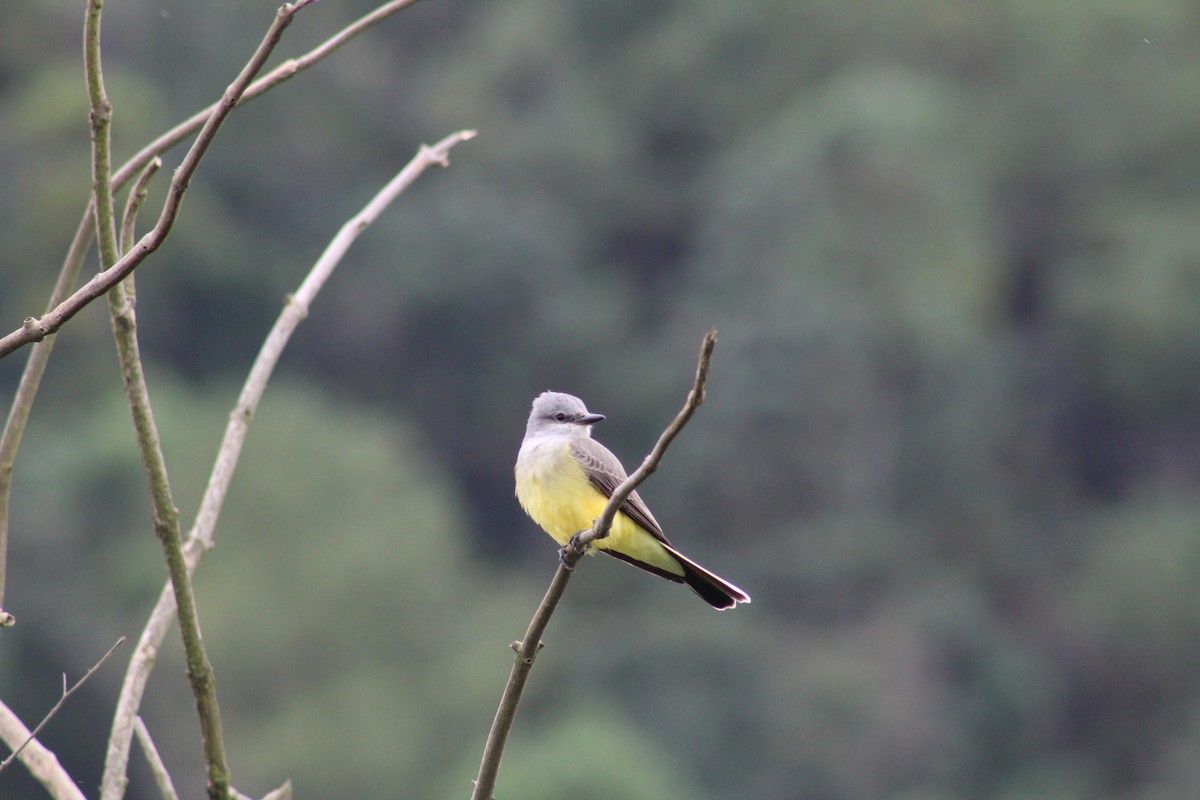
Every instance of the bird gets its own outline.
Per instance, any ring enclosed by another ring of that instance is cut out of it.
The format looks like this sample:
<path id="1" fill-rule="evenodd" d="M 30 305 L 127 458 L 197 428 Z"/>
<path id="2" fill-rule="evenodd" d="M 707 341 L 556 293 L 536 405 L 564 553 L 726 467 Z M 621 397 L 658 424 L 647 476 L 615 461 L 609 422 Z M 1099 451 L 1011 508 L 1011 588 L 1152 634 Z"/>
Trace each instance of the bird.
<path id="1" fill-rule="evenodd" d="M 604 415 L 589 412 L 582 399 L 566 393 L 545 391 L 534 399 L 515 467 L 516 496 L 524 511 L 557 542 L 564 547 L 577 533 L 590 528 L 601 514 L 613 492 L 626 479 L 626 472 L 618 458 L 591 436 L 593 426 L 605 419 Z M 746 592 L 687 557 L 670 543 L 644 501 L 636 491 L 629 495 L 614 517 L 608 536 L 591 543 L 598 549 L 618 559 L 673 582 L 685 584 L 715 609 L 724 610 L 752 600 Z"/>

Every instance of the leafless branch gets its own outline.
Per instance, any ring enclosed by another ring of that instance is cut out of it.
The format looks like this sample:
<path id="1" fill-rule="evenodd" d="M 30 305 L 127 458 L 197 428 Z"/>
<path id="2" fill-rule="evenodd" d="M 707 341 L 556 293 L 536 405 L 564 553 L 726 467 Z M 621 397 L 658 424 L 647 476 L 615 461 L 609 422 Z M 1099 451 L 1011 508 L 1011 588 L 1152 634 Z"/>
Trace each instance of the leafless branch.
<path id="1" fill-rule="evenodd" d="M 161 167 L 162 163 L 161 158 L 155 156 L 140 173 L 137 180 L 129 193 L 123 214 L 120 235 L 119 248 L 122 253 L 128 250 L 133 241 L 137 214 L 147 197 L 149 182 Z"/>
<path id="2" fill-rule="evenodd" d="M 712 330 L 704 337 L 694 382 L 683 407 L 664 431 L 639 468 L 622 482 L 612 494 L 603 512 L 590 530 L 578 539 L 580 546 L 577 550 L 568 544 L 543 600 L 536 610 L 523 639 L 511 645 L 516 657 L 486 742 L 479 773 L 474 785 L 472 800 L 492 800 L 504 748 L 523 692 L 535 659 L 542 646 L 541 638 L 572 574 L 572 569 L 586 550 L 586 545 L 598 538 L 606 536 L 617 511 L 627 498 L 659 466 L 667 448 L 690 419 L 704 399 L 709 367 L 716 340 L 716 331 Z"/>
<path id="3" fill-rule="evenodd" d="M 12 470 L 24 430 L 54 344 L 49 327 L 38 328 L 36 319 L 30 316 L 20 330 L 0 339 L 0 358 L 30 341 L 35 341 L 21 378 L 0 439 L 0 628 L 15 623 L 13 615 L 3 611 Z M 360 34 L 395 14 L 415 4 L 419 0 L 392 0 L 360 18 L 300 57 L 287 60 L 249 86 L 237 101 L 238 106 L 255 98 L 321 61 Z M 203 126 L 219 107 L 214 104 L 191 116 L 144 147 L 112 175 L 114 193 L 158 155 L 172 148 Z M 45 320 L 68 299 L 74 287 L 94 234 L 93 206 L 90 202 L 78 226 L 41 320 Z M 30 330 L 31 339 L 23 340 L 21 333 Z"/>
<path id="4" fill-rule="evenodd" d="M 30 739 L 31 732 L 7 706 L 0 702 L 0 738 L 13 750 L 25 743 L 19 759 L 34 779 L 38 781 L 53 800 L 86 800 L 70 775 L 62 766 L 53 752 L 45 747 L 37 739 Z"/>
<path id="5" fill-rule="evenodd" d="M 211 800 L 225 800 L 229 795 L 229 774 L 216 691 L 214 671 L 206 652 L 189 569 L 184 552 L 179 511 L 174 502 L 166 464 L 145 378 L 137 336 L 136 316 L 123 281 L 112 288 L 108 294 L 116 342 L 142 460 L 148 479 L 153 509 L 154 530 L 163 550 L 174 596 L 188 675 L 199 718 L 208 773 L 207 787 Z"/>
<path id="6" fill-rule="evenodd" d="M 107 293 L 124 385 L 130 404 L 139 449 L 148 480 L 152 502 L 154 529 L 162 547 L 175 598 L 187 672 L 199 718 L 208 775 L 207 788 L 211 800 L 227 800 L 230 781 L 213 669 L 206 652 L 192 585 L 184 554 L 179 512 L 174 502 L 166 464 L 144 374 L 137 335 L 136 316 L 123 281 L 110 286 Z M 120 258 L 111 175 L 110 128 L 112 109 L 105 91 L 101 61 L 100 28 L 103 0 L 89 0 L 85 26 L 85 70 L 91 107 L 93 167 L 93 205 L 102 267 L 108 269 Z M 261 46 L 226 94 L 176 174 L 157 228 L 160 242 L 169 231 L 191 176 L 216 132 L 222 117 L 228 114 L 279 39 L 296 10 L 312 0 L 300 0 L 292 6 L 282 6 Z M 138 206 L 136 191 L 130 201 L 131 210 Z M 125 228 L 133 224 L 128 213 Z"/>
<path id="7" fill-rule="evenodd" d="M 76 692 L 107 660 L 118 647 L 126 640 L 123 635 L 76 683 L 68 688 L 66 674 L 63 675 L 63 689 L 60 699 L 56 703 L 27 737 L 0 765 L 0 772 L 7 768 L 37 736 L 40 732 L 64 705 L 68 698 Z"/>
<path id="8" fill-rule="evenodd" d="M 121 253 L 127 252 L 134 238 L 137 214 L 147 197 L 148 191 L 148 183 L 161 167 L 162 162 L 160 158 L 155 157 L 142 171 L 129 193 L 123 214 L 118 246 Z M 131 310 L 136 308 L 135 274 L 132 273 L 110 291 L 110 296 L 115 293 L 120 294 L 118 306 L 123 307 L 126 303 Z"/>
<path id="9" fill-rule="evenodd" d="M 716 329 L 707 334 L 703 341 L 693 388 L 689 393 L 684 405 L 676 417 L 663 433 L 637 470 L 617 487 L 601 515 L 590 530 L 579 536 L 575 543 L 578 549 L 568 544 L 567 563 L 572 566 L 581 558 L 587 547 L 593 540 L 606 538 L 618 510 L 642 482 L 657 469 L 667 448 L 690 419 L 705 398 L 705 390 L 711 358 L 716 342 Z"/>
<path id="10" fill-rule="evenodd" d="M 281 6 L 263 41 L 208 117 L 180 166 L 175 173 L 157 224 L 125 254 L 41 318 L 27 318 L 21 328 L 0 339 L 0 358 L 30 342 L 39 341 L 57 330 L 86 305 L 105 293 L 125 277 L 162 244 L 174 224 L 182 199 L 199 164 L 223 122 L 237 104 L 253 78 L 258 73 L 298 11 L 316 0 L 299 0 Z"/>
<path id="11" fill-rule="evenodd" d="M 362 211 L 345 224 L 310 271 L 295 293 L 288 296 L 285 306 L 263 345 L 249 373 L 230 418 L 202 500 L 185 548 L 186 565 L 189 573 L 193 571 L 206 551 L 212 547 L 213 531 L 236 467 L 249 425 L 275 366 L 294 330 L 307 314 L 309 306 L 357 236 L 401 193 L 429 167 L 447 165 L 450 148 L 475 136 L 475 131 L 461 131 L 445 138 L 431 147 L 422 147 L 414 159 L 367 204 Z M 163 589 L 137 644 L 126 672 L 113 721 L 101 786 L 101 800 L 118 800 L 123 794 L 134 720 L 158 651 L 174 617 L 175 600 L 169 583 Z"/>
<path id="12" fill-rule="evenodd" d="M 134 730 L 163 799 L 168 800 L 180 800 L 172 780 L 154 744 L 142 717 L 135 717 Z"/>

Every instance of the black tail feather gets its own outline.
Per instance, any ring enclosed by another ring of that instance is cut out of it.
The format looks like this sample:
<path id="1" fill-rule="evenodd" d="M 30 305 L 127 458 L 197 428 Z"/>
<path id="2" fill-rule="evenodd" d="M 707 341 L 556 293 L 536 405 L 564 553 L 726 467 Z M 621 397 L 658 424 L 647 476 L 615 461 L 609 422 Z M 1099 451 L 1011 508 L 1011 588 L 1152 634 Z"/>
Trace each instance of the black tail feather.
<path id="1" fill-rule="evenodd" d="M 676 583 L 684 583 L 715 609 L 722 610 L 732 608 L 739 603 L 751 603 L 751 598 L 747 593 L 692 561 L 668 545 L 667 550 L 675 557 L 684 572 L 683 576 L 676 575 L 618 552 L 607 550 L 602 551 L 620 560 Z"/>

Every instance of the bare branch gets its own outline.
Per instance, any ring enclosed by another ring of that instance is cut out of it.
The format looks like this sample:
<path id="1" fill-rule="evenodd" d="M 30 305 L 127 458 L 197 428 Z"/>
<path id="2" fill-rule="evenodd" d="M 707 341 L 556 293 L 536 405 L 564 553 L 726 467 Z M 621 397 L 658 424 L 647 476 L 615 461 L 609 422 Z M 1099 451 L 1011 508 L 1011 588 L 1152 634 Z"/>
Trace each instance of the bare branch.
<path id="1" fill-rule="evenodd" d="M 705 399 L 705 389 L 710 363 L 716 340 L 716 329 L 707 334 L 703 341 L 693 389 L 689 393 L 684 405 L 673 421 L 662 434 L 654 447 L 637 470 L 621 483 L 613 493 L 601 516 L 596 520 L 592 528 L 577 539 L 578 550 L 569 543 L 566 547 L 568 565 L 573 566 L 582 556 L 590 542 L 607 537 L 617 511 L 642 482 L 657 469 L 667 448 Z"/>
<path id="2" fill-rule="evenodd" d="M 225 800 L 229 795 L 229 770 L 225 751 L 214 672 L 205 648 L 191 578 L 184 551 L 179 512 L 174 502 L 165 460 L 144 374 L 137 337 L 136 318 L 123 281 L 108 292 L 114 333 L 142 460 L 148 479 L 153 509 L 154 530 L 163 550 L 174 596 L 188 675 L 199 717 L 208 774 L 207 788 L 211 800 Z M 105 231 L 100 238 L 110 235 Z"/>
<path id="3" fill-rule="evenodd" d="M 385 208 L 429 167 L 447 165 L 449 151 L 458 144 L 475 137 L 476 131 L 465 130 L 450 135 L 431 147 L 422 146 L 415 157 L 356 215 L 344 224 L 294 294 L 288 297 L 286 306 L 270 332 L 249 374 L 233 411 L 190 537 L 205 547 L 211 546 L 212 534 L 240 453 L 246 430 L 277 361 L 295 328 L 307 314 L 311 303 L 353 242 L 379 215 Z"/>
<path id="4" fill-rule="evenodd" d="M 40 341 L 57 330 L 83 307 L 97 298 L 122 279 L 161 244 L 173 223 L 181 195 L 186 189 L 199 157 L 203 155 L 216 130 L 233 107 L 256 97 L 324 59 L 361 33 L 392 15 L 415 4 L 419 0 L 394 0 L 365 15 L 301 57 L 289 60 L 249 86 L 242 82 L 243 77 L 253 77 L 296 12 L 316 0 L 300 0 L 281 7 L 274 26 L 247 67 L 255 70 L 248 74 L 244 71 L 217 103 L 195 114 L 146 146 L 113 174 L 113 189 L 118 189 L 152 158 L 177 144 L 199 128 L 203 129 L 177 172 L 158 224 L 122 259 L 49 310 L 40 318 L 28 317 L 20 328 L 0 338 L 0 358 L 29 343 Z M 89 220 L 83 227 L 92 227 Z M 268 41 L 274 33 L 274 41 Z"/>
<path id="5" fill-rule="evenodd" d="M 13 616 L 2 610 L 5 591 L 6 561 L 9 521 L 9 503 L 13 465 L 34 399 L 53 348 L 52 330 L 40 324 L 66 301 L 76 283 L 94 232 L 93 207 L 90 203 L 78 227 L 42 318 L 28 317 L 19 331 L 0 339 L 0 358 L 30 341 L 35 342 L 22 376 L 0 440 L 0 627 L 14 624 Z M 419 0 L 392 0 L 360 18 L 301 57 L 286 61 L 250 85 L 238 101 L 238 105 L 253 99 L 321 61 L 363 32 L 413 4 Z M 218 108 L 218 104 L 213 104 L 190 117 L 147 145 L 112 175 L 113 191 L 117 191 L 140 169 L 161 153 L 172 148 L 204 125 Z M 18 334 L 27 330 L 29 339 L 25 340 Z"/>
<path id="6" fill-rule="evenodd" d="M 134 731 L 152 772 L 160 792 L 164 800 L 180 800 L 172 780 L 154 744 L 150 734 L 142 718 L 137 715 L 134 725 Z"/>
<path id="7" fill-rule="evenodd" d="M 20 720 L 7 706 L 0 702 L 0 738 L 13 750 L 25 743 L 19 758 L 34 779 L 38 781 L 54 800 L 87 800 L 74 781 L 62 766 L 53 752 L 45 747 L 38 740 L 29 738 L 31 733 Z"/>
<path id="8" fill-rule="evenodd" d="M 147 188 L 149 182 L 161 166 L 162 160 L 156 156 L 142 171 L 129 193 L 123 214 L 118 246 L 121 253 L 127 251 L 134 238 L 137 214 L 147 197 Z M 118 307 L 123 308 L 126 304 L 132 309 L 136 307 L 136 296 L 135 275 L 132 273 L 110 292 L 110 296 L 117 292 L 119 301 Z"/>
<path id="9" fill-rule="evenodd" d="M 492 800 L 503 752 L 522 694 L 535 659 L 542 646 L 541 638 L 572 574 L 572 569 L 586 550 L 586 544 L 606 536 L 618 509 L 633 491 L 659 466 L 667 448 L 690 419 L 704 399 L 709 367 L 716 339 L 716 331 L 712 330 L 704 337 L 694 383 L 682 409 L 664 431 L 639 468 L 618 486 L 591 530 L 579 537 L 581 548 L 575 549 L 569 543 L 563 550 L 565 564 L 560 562 L 542 602 L 537 608 L 522 641 L 511 643 L 516 656 L 486 743 L 479 774 L 474 784 L 472 800 Z"/>
<path id="10" fill-rule="evenodd" d="M 39 733 L 58 712 L 70 696 L 76 692 L 107 660 L 118 647 L 126 640 L 123 635 L 74 685 L 68 688 L 65 673 L 63 677 L 63 689 L 61 697 L 27 737 L 0 765 L 0 773 L 9 766 L 36 737 Z"/>
<path id="11" fill-rule="evenodd" d="M 139 175 L 127 198 L 126 204 L 122 217 L 119 246 L 122 253 L 128 250 L 133 240 L 134 236 L 137 214 L 147 197 L 149 182 L 161 167 L 162 163 L 161 158 L 154 156 Z"/>
<path id="12" fill-rule="evenodd" d="M 206 551 L 212 547 L 213 531 L 236 466 L 249 425 L 275 366 L 292 333 L 307 314 L 310 304 L 359 234 L 428 167 L 446 165 L 450 148 L 475 136 L 474 131 L 461 131 L 445 138 L 432 147 L 422 147 L 412 161 L 369 202 L 362 211 L 345 224 L 287 302 L 256 358 L 230 417 L 211 475 L 185 548 L 186 565 L 189 573 L 193 571 Z M 118 800 L 123 794 L 134 720 L 159 648 L 169 628 L 175 612 L 175 599 L 169 583 L 163 590 L 140 637 L 127 670 L 114 717 L 101 785 L 101 800 Z"/>
<path id="13" fill-rule="evenodd" d="M 54 332 L 89 303 L 102 295 L 124 278 L 162 244 L 174 224 L 182 199 L 199 164 L 221 125 L 235 106 L 280 39 L 297 11 L 315 0 L 297 0 L 296 3 L 281 6 L 265 37 L 246 65 L 215 106 L 173 177 L 166 200 L 155 227 L 123 256 L 92 279 L 40 319 L 27 318 L 21 329 L 0 338 L 0 358 L 31 341 L 39 341 Z"/>
<path id="14" fill-rule="evenodd" d="M 111 178 L 111 127 L 112 107 L 105 90 L 102 71 L 100 35 L 103 0 L 88 0 L 84 37 L 84 62 L 90 105 L 92 152 L 92 204 L 99 237 L 102 267 L 106 268 L 114 263 L 118 258 L 113 193 Z"/>

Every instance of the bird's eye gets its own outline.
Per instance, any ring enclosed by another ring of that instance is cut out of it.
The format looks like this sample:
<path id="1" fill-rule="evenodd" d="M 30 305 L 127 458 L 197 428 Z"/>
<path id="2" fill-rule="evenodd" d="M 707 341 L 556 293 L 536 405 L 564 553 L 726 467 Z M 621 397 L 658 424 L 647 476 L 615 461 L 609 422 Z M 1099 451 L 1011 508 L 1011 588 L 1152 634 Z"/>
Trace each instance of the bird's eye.
<path id="1" fill-rule="evenodd" d="M 566 421 L 566 414 L 562 412 L 555 413 L 555 419 L 560 422 Z"/>

